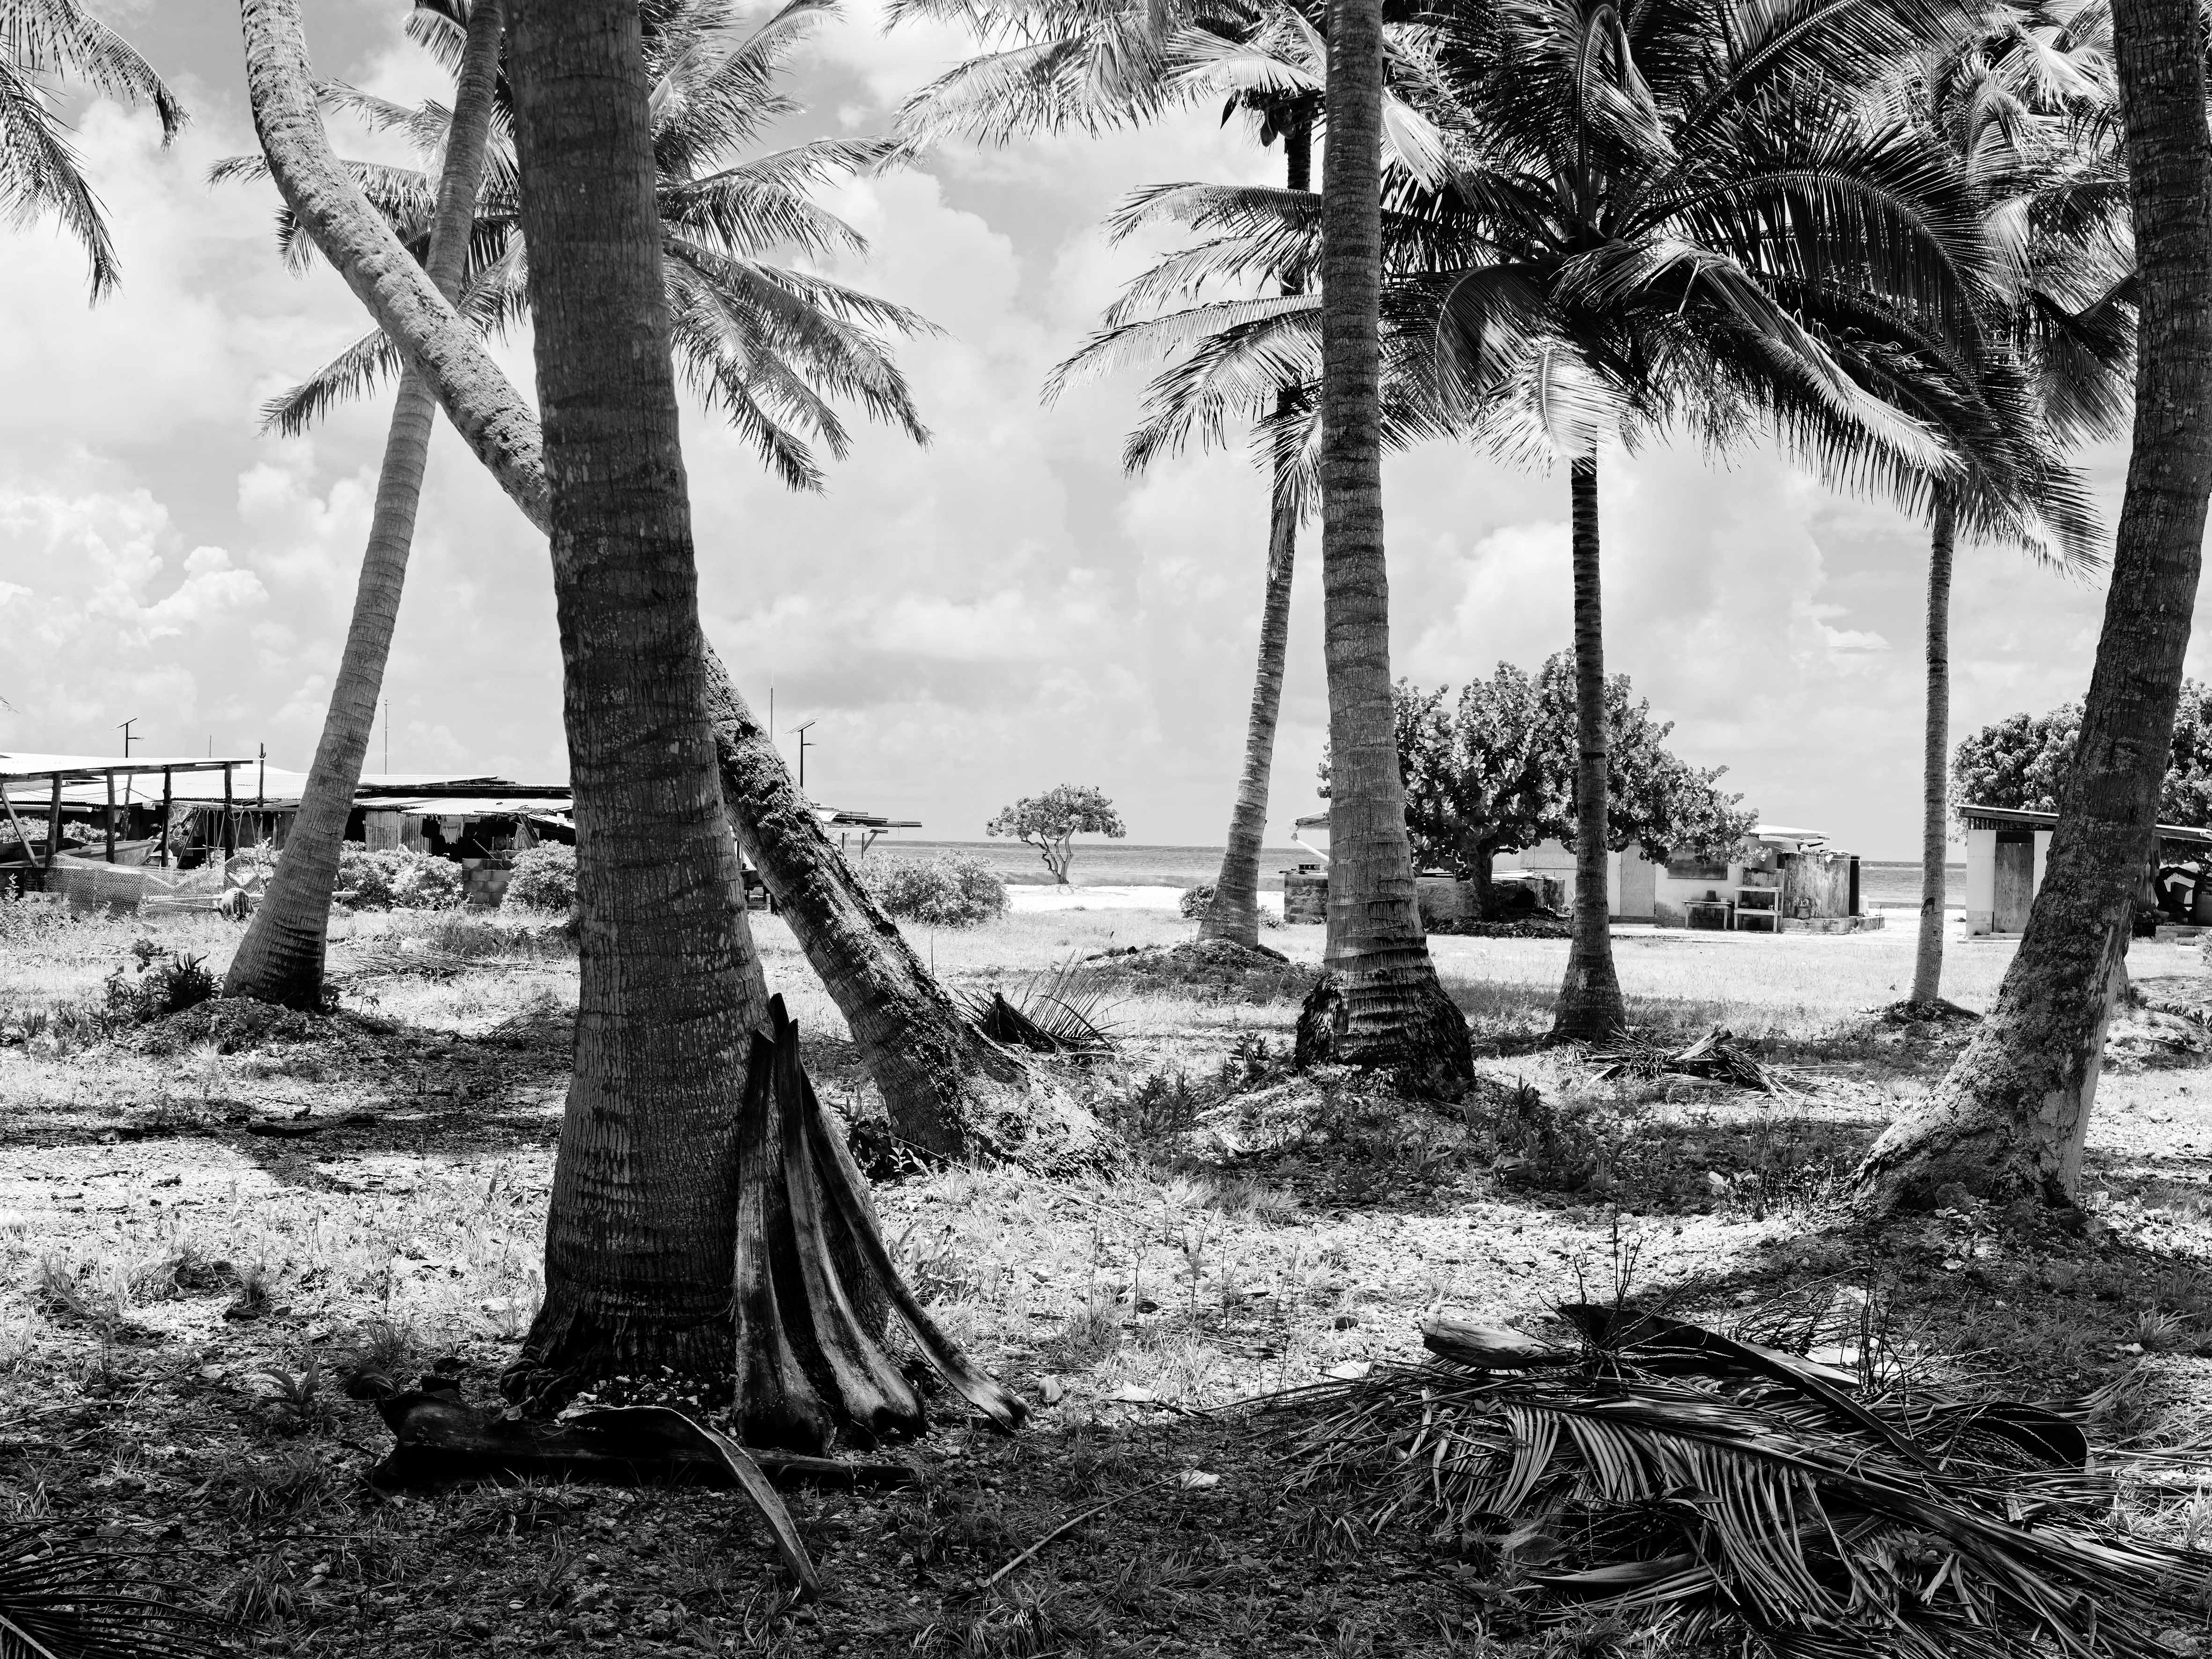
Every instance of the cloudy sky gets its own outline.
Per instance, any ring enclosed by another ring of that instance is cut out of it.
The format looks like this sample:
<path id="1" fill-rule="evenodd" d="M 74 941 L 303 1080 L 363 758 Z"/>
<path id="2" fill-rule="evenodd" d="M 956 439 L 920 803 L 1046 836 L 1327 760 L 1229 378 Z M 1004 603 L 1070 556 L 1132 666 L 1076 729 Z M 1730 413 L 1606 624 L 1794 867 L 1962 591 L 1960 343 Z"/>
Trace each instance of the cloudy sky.
<path id="1" fill-rule="evenodd" d="M 869 431 L 818 497 L 788 495 L 705 415 L 685 431 L 708 628 L 743 687 L 787 726 L 813 719 L 808 784 L 817 799 L 922 819 L 934 836 L 969 840 L 1006 800 L 1067 780 L 1104 787 L 1139 842 L 1217 842 L 1224 831 L 1249 696 L 1266 526 L 1263 481 L 1242 453 L 1191 457 L 1129 481 L 1116 463 L 1139 384 L 1108 381 L 1042 408 L 1037 389 L 1142 259 L 1094 228 L 1124 191 L 1170 179 L 1271 178 L 1270 157 L 1203 111 L 1141 134 L 945 152 L 921 169 L 853 185 L 834 204 L 871 239 L 871 257 L 840 272 L 925 313 L 945 332 L 903 349 L 934 442 Z M 0 748 L 116 752 L 125 718 L 154 751 L 254 753 L 302 768 L 312 751 L 349 605 L 388 410 L 383 401 L 345 411 L 306 440 L 259 436 L 256 406 L 359 334 L 362 313 L 326 268 L 295 276 L 272 254 L 269 187 L 208 186 L 210 164 L 252 148 L 234 9 L 226 0 L 107 0 L 106 6 L 187 96 L 194 124 L 165 152 L 150 117 L 98 105 L 82 112 L 79 142 L 114 221 L 125 272 L 122 293 L 88 309 L 82 256 L 43 226 L 12 234 L 0 268 Z M 1694 451 L 1608 457 L 1603 474 L 1610 659 L 1675 727 L 1681 753 L 1717 765 L 1768 820 L 1823 828 L 1870 857 L 1916 853 L 1923 536 L 1885 508 L 1832 497 L 1758 453 L 1717 470 Z M 392 768 L 566 776 L 549 578 L 543 544 L 441 428 L 388 681 Z M 1440 447 L 1393 459 L 1387 475 L 1396 671 L 1427 684 L 1460 683 L 1506 658 L 1532 666 L 1568 641 L 1566 484 Z M 1954 603 L 1954 732 L 2081 694 L 2101 613 L 2102 587 L 2044 574 L 2007 550 L 1965 551 Z M 881 31 L 871 0 L 860 0 L 806 50 L 795 84 L 809 111 L 794 133 L 880 131 L 906 94 L 963 52 L 952 34 Z M 401 98 L 435 94 L 439 76 L 400 32 L 401 0 L 305 0 L 318 70 Z M 1270 840 L 1310 809 L 1323 730 L 1316 535 L 1304 544 Z M 2104 455 L 2094 470 L 2115 511 L 2121 458 Z M 526 381 L 526 341 L 502 354 Z"/>

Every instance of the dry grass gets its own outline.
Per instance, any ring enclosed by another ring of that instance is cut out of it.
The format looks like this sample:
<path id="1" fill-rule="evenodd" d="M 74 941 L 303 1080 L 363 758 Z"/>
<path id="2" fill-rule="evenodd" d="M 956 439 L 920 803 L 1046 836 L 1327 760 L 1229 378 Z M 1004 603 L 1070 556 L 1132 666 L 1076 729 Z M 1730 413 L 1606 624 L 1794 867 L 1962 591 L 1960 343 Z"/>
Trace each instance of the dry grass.
<path id="1" fill-rule="evenodd" d="M 978 1577 L 1071 1509 L 1152 1475 L 1202 1411 L 1416 1348 L 1424 1313 L 1525 1321 L 1605 1277 L 1619 1227 L 1651 1285 L 1792 1285 L 1859 1270 L 1820 1234 L 1826 1176 L 1954 1050 L 1917 1037 L 1851 1036 L 1854 1011 L 1893 1000 L 1911 962 L 1910 929 L 1854 939 L 1620 933 L 1620 968 L 1639 1017 L 1686 1029 L 1716 1019 L 1779 1042 L 1830 1045 L 1816 1108 L 1802 1112 L 1682 1080 L 1629 1088 L 1593 1082 L 1571 1054 L 1528 1051 L 1565 958 L 1548 941 L 1434 940 L 1439 966 L 1492 1054 L 1483 1066 L 1502 1091 L 1523 1079 L 1592 1140 L 1613 1184 L 1565 1192 L 1492 1169 L 1499 1139 L 1475 1108 L 1376 1111 L 1326 1089 L 1281 1095 L 1279 1133 L 1234 1152 L 1187 1130 L 1218 1121 L 1225 1090 L 1273 1086 L 1296 1007 L 1148 991 L 1116 1006 L 1117 1054 L 1065 1075 L 1105 1108 L 1153 1114 L 1146 1158 L 1080 1181 L 950 1169 L 883 1187 L 876 1196 L 906 1271 L 952 1334 L 1040 1402 L 1036 1432 L 1004 1451 L 1003 1488 L 962 1474 L 927 1499 L 823 1502 L 805 1523 L 855 1527 L 845 1562 L 883 1594 L 848 1651 L 1014 1652 L 1056 1619 L 1061 1573 L 1131 1572 L 1071 1651 L 1206 1652 L 1143 1624 L 1143 1607 L 1222 1612 L 1210 1592 L 1158 1589 L 1194 1572 L 1192 1538 L 1141 1535 L 1072 1549 L 1013 1600 L 951 1601 L 925 1568 L 933 1551 Z M 561 947 L 484 935 L 453 980 L 396 974 L 361 981 L 312 1037 L 154 1056 L 125 1042 L 0 1050 L 0 1423 L 53 1407 L 169 1412 L 125 1446 L 68 1468 L 0 1436 L 0 1516 L 71 1502 L 166 1515 L 191 1492 L 228 1551 L 222 1594 L 264 1620 L 279 1652 L 323 1617 L 319 1652 L 500 1651 L 509 1620 L 574 1650 L 613 1640 L 572 1593 L 611 1546 L 588 1529 L 443 1627 L 446 1639 L 374 1633 L 404 1614 L 436 1580 L 436 1547 L 493 1498 L 463 1495 L 421 1510 L 356 1515 L 360 1468 L 341 1443 L 383 1443 L 374 1420 L 335 1397 L 332 1381 L 364 1345 L 453 1355 L 478 1388 L 503 1364 L 537 1305 L 544 1205 L 563 1092 L 575 963 Z M 2191 1094 L 2194 1052 L 2166 1069 L 2108 1072 L 2092 1152 L 2116 1230 L 2191 1261 L 2212 1248 L 2212 1200 L 2183 1144 L 2212 1143 L 2211 1090 Z M 2144 1331 L 2166 1349 L 2146 1421 L 2212 1385 L 2181 1334 L 2136 1320 L 2146 1304 L 2197 1322 L 2212 1298 L 2088 1264 L 2066 1281 L 2063 1328 L 2046 1293 L 2001 1289 L 1997 1308 L 1932 1317 L 1926 1346 L 2034 1349 L 2087 1376 Z M 1179 942 L 1194 927 L 1158 912 L 1036 912 L 914 939 L 953 988 L 1006 986 L 1111 947 Z M 0 1007 L 84 999 L 142 934 L 224 965 L 238 934 L 228 922 L 197 916 L 72 923 L 0 945 Z M 753 917 L 770 983 L 791 1002 L 830 1101 L 866 1091 L 842 1023 L 779 919 Z M 712 1626 L 739 1652 L 833 1650 L 765 1601 L 749 1554 L 721 1547 Z M 1285 1630 L 1333 1618 L 1292 1555 L 1241 1538 Z M 1946 989 L 1971 1006 L 1987 1002 L 2012 946 L 1955 947 Z M 246 1121 L 362 1112 L 377 1121 L 290 1142 L 244 1133 Z M 441 924 L 409 917 L 348 925 L 333 967 Z M 1936 1306 L 1981 1257 L 1945 1236 L 1923 1268 Z M 340 1540 L 272 1555 L 257 1528 L 313 1525 Z M 1285 928 L 1268 942 L 1305 962 L 1319 956 L 1318 929 Z M 1264 1472 L 1254 1478 L 1255 1527 L 1277 1525 Z M 1387 1620 L 1413 1604 L 1411 1590 L 1357 1606 Z M 651 1498 L 635 1512 L 692 1516 L 686 1500 Z M 1402 1632 L 1393 1652 L 1453 1652 Z M 608 1650 L 663 1652 L 649 1632 Z"/>

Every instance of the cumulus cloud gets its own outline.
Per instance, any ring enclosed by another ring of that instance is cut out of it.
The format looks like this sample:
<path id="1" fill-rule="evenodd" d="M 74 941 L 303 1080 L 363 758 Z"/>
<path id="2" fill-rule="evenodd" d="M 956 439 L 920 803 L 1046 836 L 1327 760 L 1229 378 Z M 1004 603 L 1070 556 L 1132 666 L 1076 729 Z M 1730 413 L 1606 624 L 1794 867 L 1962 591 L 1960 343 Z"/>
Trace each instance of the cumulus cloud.
<path id="1" fill-rule="evenodd" d="M 1106 787 L 1140 841 L 1218 841 L 1227 821 L 1249 694 L 1267 528 L 1266 483 L 1243 453 L 1186 456 L 1125 479 L 1118 453 L 1143 391 L 1140 374 L 1084 386 L 1046 408 L 1041 386 L 1161 240 L 1109 246 L 1097 222 L 1130 189 L 1180 179 L 1277 180 L 1282 160 L 1207 108 L 1140 131 L 945 149 L 913 170 L 853 182 L 834 204 L 872 243 L 836 274 L 921 311 L 945 331 L 900 348 L 933 441 L 866 428 L 822 495 L 790 495 L 714 417 L 690 410 L 684 425 L 706 625 L 747 693 L 787 725 L 814 718 L 808 781 L 821 799 L 925 818 L 936 832 L 973 836 L 998 804 L 1066 778 Z M 0 744 L 112 750 L 116 720 L 143 714 L 161 746 L 246 748 L 304 766 L 334 672 L 371 507 L 389 397 L 340 412 L 306 442 L 259 436 L 258 404 L 360 334 L 362 315 L 331 272 L 287 275 L 270 251 L 270 191 L 202 184 L 210 161 L 252 148 L 234 36 L 179 9 L 112 0 L 195 107 L 196 125 L 166 152 L 147 117 L 94 105 L 80 123 L 83 151 L 115 218 L 126 284 L 112 302 L 87 310 L 82 257 L 44 228 L 9 238 L 0 270 L 0 379 L 34 392 L 0 406 Z M 1881 505 L 1832 497 L 1757 452 L 1725 466 L 1661 447 L 1601 467 L 1609 653 L 1698 763 L 1721 765 L 1770 818 L 1823 825 L 1867 852 L 1910 854 L 1916 841 L 1923 531 Z M 448 432 L 439 431 L 388 681 L 392 764 L 564 774 L 558 661 L 545 548 Z M 1531 666 L 1569 641 L 1566 483 L 1438 445 L 1390 461 L 1386 480 L 1396 671 L 1425 684 L 1461 684 L 1504 658 Z M 2006 550 L 1961 549 L 1954 611 L 1955 731 L 2081 693 L 2096 637 L 2102 585 L 2045 575 Z M 881 0 L 866 0 L 823 32 L 805 64 L 792 135 L 885 131 L 904 95 L 967 50 L 950 27 L 881 29 Z M 1327 720 L 1320 639 L 1320 534 L 1302 534 L 1271 830 L 1309 808 Z M 439 77 L 374 0 L 330 0 L 311 17 L 318 69 L 409 100 L 435 93 Z M 2120 457 L 2095 458 L 2100 492 L 2116 507 Z M 526 337 L 500 351 L 518 384 L 530 384 Z"/>

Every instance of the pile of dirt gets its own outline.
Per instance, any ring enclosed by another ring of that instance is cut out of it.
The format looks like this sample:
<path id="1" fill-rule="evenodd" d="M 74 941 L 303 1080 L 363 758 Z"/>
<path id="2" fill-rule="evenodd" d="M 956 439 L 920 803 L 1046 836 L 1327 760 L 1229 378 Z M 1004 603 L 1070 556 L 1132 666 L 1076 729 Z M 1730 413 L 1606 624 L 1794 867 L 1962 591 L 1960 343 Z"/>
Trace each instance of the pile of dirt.
<path id="1" fill-rule="evenodd" d="M 1123 947 L 1085 958 L 1085 972 L 1099 980 L 1123 984 L 1133 990 L 1193 993 L 1206 1000 L 1264 1002 L 1302 1000 L 1320 977 L 1318 967 L 1297 963 L 1264 945 L 1246 945 L 1224 939 L 1194 939 L 1171 946 Z"/>
<path id="2" fill-rule="evenodd" d="M 231 1054 L 270 1043 L 307 1041 L 328 1035 L 331 1019 L 246 998 L 215 998 L 149 1024 L 132 1044 L 142 1053 L 156 1057 L 173 1054 L 195 1047 L 213 1044 L 218 1053 Z"/>

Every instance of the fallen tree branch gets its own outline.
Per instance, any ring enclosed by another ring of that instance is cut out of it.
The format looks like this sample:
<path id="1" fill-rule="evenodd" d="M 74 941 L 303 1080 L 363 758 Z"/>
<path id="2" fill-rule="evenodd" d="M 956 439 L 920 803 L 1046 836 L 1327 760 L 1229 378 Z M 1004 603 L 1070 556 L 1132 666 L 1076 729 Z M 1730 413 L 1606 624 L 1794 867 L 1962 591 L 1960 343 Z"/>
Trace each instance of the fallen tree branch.
<path id="1" fill-rule="evenodd" d="M 982 1589 L 994 1588 L 1007 1576 L 1057 1540 L 1127 1498 L 1181 1480 L 1181 1474 L 1176 1473 L 1125 1491 L 1062 1522 L 1001 1566 L 981 1583 Z"/>

